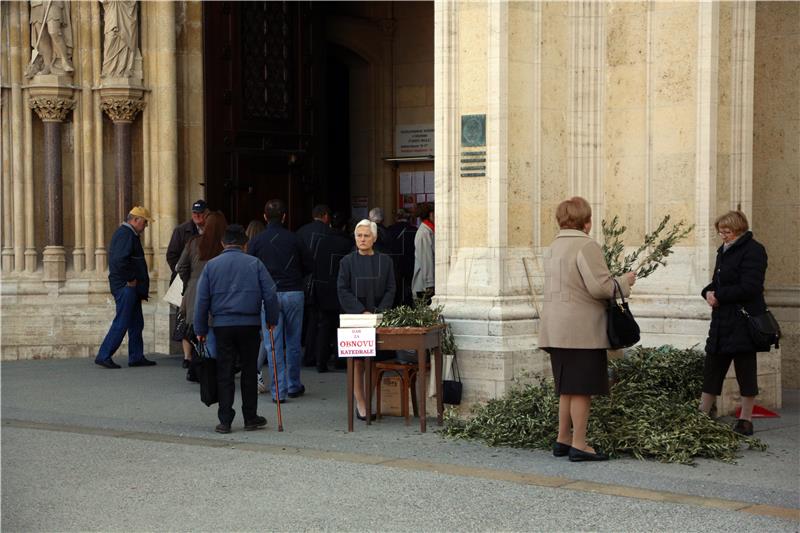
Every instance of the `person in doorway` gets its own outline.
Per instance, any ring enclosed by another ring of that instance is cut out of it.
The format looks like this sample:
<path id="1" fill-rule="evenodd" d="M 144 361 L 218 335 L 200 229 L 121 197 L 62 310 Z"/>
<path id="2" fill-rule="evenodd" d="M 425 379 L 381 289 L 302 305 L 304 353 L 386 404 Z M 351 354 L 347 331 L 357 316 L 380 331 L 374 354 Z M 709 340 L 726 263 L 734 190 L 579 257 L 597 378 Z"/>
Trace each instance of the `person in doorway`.
<path id="1" fill-rule="evenodd" d="M 587 201 L 579 196 L 560 203 L 556 210 L 556 217 L 560 230 L 550 247 L 550 256 L 545 266 L 545 279 L 538 346 L 550 354 L 556 392 L 559 396 L 559 416 L 558 435 L 553 447 L 553 456 L 568 456 L 570 461 L 600 461 L 609 459 L 607 455 L 591 447 L 585 440 L 592 395 L 608 395 L 607 350 L 610 346 L 607 336 L 607 300 L 611 299 L 617 286 L 624 296 L 628 296 L 636 278 L 632 271 L 614 279 L 606 265 L 601 246 L 589 236 L 592 225 L 592 211 Z"/>
<path id="2" fill-rule="evenodd" d="M 209 211 L 207 204 L 204 199 L 199 199 L 192 205 L 191 212 L 191 219 L 176 227 L 173 231 L 167 250 L 166 256 L 167 262 L 172 272 L 170 282 L 171 284 L 177 274 L 176 267 L 188 241 L 194 237 L 203 233 L 206 219 L 208 215 Z M 182 348 L 184 356 L 183 363 L 183 368 L 189 368 L 191 360 L 192 348 L 191 344 L 185 337 L 182 341 Z"/>
<path id="3" fill-rule="evenodd" d="M 208 214 L 206 218 L 203 233 L 192 238 L 187 244 L 176 266 L 176 270 L 184 284 L 184 290 L 181 310 L 188 325 L 194 325 L 194 312 L 197 284 L 203 269 L 208 261 L 219 255 L 223 251 L 222 241 L 227 225 L 226 217 L 221 212 L 216 211 Z M 194 366 L 190 365 L 187 371 L 186 380 L 194 382 L 198 381 Z M 208 344 L 210 352 L 215 353 L 215 339 L 211 337 Z"/>
<path id="4" fill-rule="evenodd" d="M 384 211 L 381 207 L 373 207 L 368 214 L 368 219 L 376 224 L 378 233 L 378 237 L 374 247 L 377 252 L 389 254 L 389 248 L 390 244 L 389 240 L 388 229 L 383 223 L 385 218 Z"/>
<path id="5" fill-rule="evenodd" d="M 415 251 L 415 262 L 412 283 L 412 291 L 416 298 L 421 298 L 429 305 L 434 294 L 435 273 L 434 218 L 434 207 L 432 203 L 420 204 L 418 212 L 421 223 L 416 233 L 414 241 Z"/>
<path id="6" fill-rule="evenodd" d="M 335 339 L 340 308 L 337 290 L 337 283 L 341 259 L 351 251 L 352 243 L 346 234 L 347 218 L 341 213 L 335 213 L 333 217 L 330 232 L 323 236 L 318 241 L 313 275 L 315 286 L 313 294 L 315 311 L 315 322 L 310 323 L 317 333 L 312 354 L 319 373 L 329 372 L 328 363 L 332 353 L 331 342 Z"/>
<path id="7" fill-rule="evenodd" d="M 124 222 L 113 234 L 108 250 L 109 284 L 116 306 L 116 312 L 110 328 L 100 347 L 95 360 L 96 364 L 107 369 L 120 369 L 112 357 L 119 347 L 127 332 L 129 344 L 128 367 L 154 366 L 156 362 L 144 358 L 142 333 L 144 325 L 141 302 L 149 297 L 149 274 L 140 237 L 151 220 L 151 215 L 146 208 L 137 205 L 131 209 Z"/>
<path id="8" fill-rule="evenodd" d="M 723 382 L 732 361 L 741 395 L 741 411 L 733 429 L 737 433 L 748 436 L 753 434 L 752 415 L 755 399 L 758 394 L 756 347 L 749 334 L 747 319 L 742 310 L 752 315 L 763 314 L 767 309 L 764 297 L 764 284 L 768 261 L 764 246 L 754 239 L 745 215 L 739 211 L 729 211 L 715 220 L 715 227 L 723 242 L 718 251 L 712 281 L 700 292 L 712 310 L 710 329 L 705 348 L 706 352 L 700 410 L 709 414 L 717 396 L 721 394 Z"/>
<path id="9" fill-rule="evenodd" d="M 197 295 L 194 314 L 196 335 L 199 341 L 204 342 L 209 334 L 209 315 L 213 321 L 213 330 L 216 338 L 217 358 L 218 412 L 219 424 L 214 428 L 217 433 L 230 434 L 235 412 L 232 407 L 235 393 L 235 364 L 241 365 L 240 389 L 245 431 L 257 430 L 265 426 L 268 420 L 257 414 L 258 395 L 257 390 L 257 357 L 259 345 L 259 333 L 262 311 L 268 328 L 272 329 L 278 321 L 279 305 L 274 283 L 262 262 L 244 252 L 247 241 L 245 230 L 239 225 L 233 224 L 227 227 L 222 240 L 223 250 L 221 254 L 208 262 L 203 269 L 197 287 Z"/>
<path id="10" fill-rule="evenodd" d="M 316 350 L 317 329 L 311 325 L 317 322 L 317 309 L 314 296 L 316 285 L 313 273 L 309 273 L 304 280 L 304 300 L 305 306 L 304 311 L 303 332 L 302 336 L 304 349 L 303 366 L 307 367 L 316 366 L 315 354 Z M 315 264 L 317 260 L 317 249 L 319 240 L 330 232 L 330 210 L 326 204 L 318 204 L 312 210 L 313 221 L 298 229 L 296 234 L 308 249 Z"/>
<path id="11" fill-rule="evenodd" d="M 354 232 L 357 249 L 347 255 L 341 260 L 337 282 L 337 293 L 342 312 L 346 314 L 380 313 L 392 307 L 395 293 L 395 282 L 393 264 L 390 256 L 374 251 L 374 245 L 378 237 L 378 231 L 375 223 L 365 219 L 357 224 Z M 356 417 L 361 420 L 366 420 L 366 416 L 375 416 L 367 410 L 365 393 L 364 366 L 363 359 L 357 358 L 354 362 L 354 393 L 356 400 Z M 392 358 L 394 353 L 378 351 L 377 360 Z"/>
<path id="12" fill-rule="evenodd" d="M 272 356 L 271 347 L 267 347 L 267 359 L 270 375 L 273 374 L 273 358 L 276 362 L 280 390 L 275 390 L 275 383 L 273 379 L 269 380 L 273 400 L 284 402 L 286 397 L 297 398 L 305 394 L 305 387 L 300 378 L 302 362 L 301 340 L 304 306 L 304 277 L 312 271 L 312 261 L 310 252 L 297 235 L 283 227 L 287 215 L 285 204 L 280 199 L 274 199 L 267 202 L 264 209 L 267 228 L 249 244 L 247 253 L 258 258 L 263 262 L 276 284 L 280 309 L 279 319 L 274 331 L 275 349 L 276 353 Z M 263 326 L 264 344 L 269 341 L 265 322 Z"/>
<path id="13" fill-rule="evenodd" d="M 403 208 L 397 210 L 396 222 L 387 229 L 389 240 L 389 252 L 394 262 L 396 285 L 395 306 L 403 305 L 412 306 L 414 296 L 411 289 L 414 272 L 415 256 L 414 242 L 416 237 L 417 227 L 411 223 L 409 213 Z"/>

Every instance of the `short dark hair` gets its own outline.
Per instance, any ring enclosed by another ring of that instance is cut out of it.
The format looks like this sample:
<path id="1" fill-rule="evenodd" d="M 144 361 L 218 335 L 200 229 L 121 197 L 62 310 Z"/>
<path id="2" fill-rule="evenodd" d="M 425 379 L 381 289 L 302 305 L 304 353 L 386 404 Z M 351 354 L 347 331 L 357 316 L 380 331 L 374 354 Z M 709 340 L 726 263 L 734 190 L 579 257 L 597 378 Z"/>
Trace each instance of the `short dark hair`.
<path id="1" fill-rule="evenodd" d="M 421 220 L 429 219 L 430 213 L 435 212 L 433 203 L 426 202 L 418 206 L 417 214 Z"/>
<path id="2" fill-rule="evenodd" d="M 237 245 L 241 246 L 247 243 L 248 239 L 244 229 L 240 224 L 231 224 L 226 228 L 222 238 L 222 243 L 225 245 Z"/>
<path id="3" fill-rule="evenodd" d="M 324 204 L 319 204 L 314 206 L 312 210 L 312 217 L 316 219 L 317 218 L 321 218 L 327 215 L 330 215 L 330 210 L 328 206 Z"/>
<path id="4" fill-rule="evenodd" d="M 285 205 L 282 200 L 278 199 L 271 199 L 266 203 L 264 208 L 264 212 L 266 216 L 269 221 L 281 221 L 282 217 L 286 214 L 286 210 Z"/>

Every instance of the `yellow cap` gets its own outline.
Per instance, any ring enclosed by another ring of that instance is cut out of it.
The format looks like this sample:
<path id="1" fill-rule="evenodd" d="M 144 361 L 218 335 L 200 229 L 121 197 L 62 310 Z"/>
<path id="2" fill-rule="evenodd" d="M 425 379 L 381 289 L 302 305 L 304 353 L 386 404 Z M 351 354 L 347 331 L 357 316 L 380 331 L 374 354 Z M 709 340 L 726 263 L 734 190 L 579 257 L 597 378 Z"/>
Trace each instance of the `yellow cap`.
<path id="1" fill-rule="evenodd" d="M 135 206 L 130 210 L 129 214 L 133 216 L 147 219 L 149 222 L 153 220 L 149 211 L 149 210 L 142 206 Z"/>

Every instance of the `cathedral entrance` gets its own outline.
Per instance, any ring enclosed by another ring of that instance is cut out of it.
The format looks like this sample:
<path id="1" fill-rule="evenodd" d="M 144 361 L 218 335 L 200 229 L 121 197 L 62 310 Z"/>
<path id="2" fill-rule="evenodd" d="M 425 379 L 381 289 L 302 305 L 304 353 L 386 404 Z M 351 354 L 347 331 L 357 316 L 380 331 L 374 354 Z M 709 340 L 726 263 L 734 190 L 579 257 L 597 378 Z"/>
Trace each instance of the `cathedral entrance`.
<path id="1" fill-rule="evenodd" d="M 431 2 L 260 2 L 203 2 L 206 197 L 213 208 L 222 210 L 230 220 L 243 224 L 262 216 L 265 201 L 281 197 L 288 205 L 288 226 L 293 230 L 310 220 L 312 206 L 321 202 L 352 217 L 362 213 L 365 206 L 381 205 L 389 213 L 397 206 L 396 164 L 386 161 L 394 156 L 393 134 L 396 121 L 432 124 L 433 14 Z M 395 95 L 422 95 L 422 101 L 408 102 L 413 118 L 404 118 L 404 105 Z M 411 29 L 405 31 L 408 46 L 401 48 L 398 28 L 406 23 Z M 397 87 L 398 81 L 414 86 L 412 91 Z"/>

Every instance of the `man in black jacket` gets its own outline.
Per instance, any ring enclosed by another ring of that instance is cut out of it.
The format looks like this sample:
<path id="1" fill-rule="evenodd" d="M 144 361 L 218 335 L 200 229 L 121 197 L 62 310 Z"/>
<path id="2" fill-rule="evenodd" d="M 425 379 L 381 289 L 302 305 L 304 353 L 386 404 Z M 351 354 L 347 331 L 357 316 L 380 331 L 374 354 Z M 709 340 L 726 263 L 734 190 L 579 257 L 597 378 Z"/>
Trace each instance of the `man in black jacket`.
<path id="1" fill-rule="evenodd" d="M 337 282 L 339 270 L 339 264 L 342 258 L 352 250 L 352 241 L 345 232 L 347 218 L 341 213 L 336 213 L 333 217 L 330 232 L 322 236 L 317 243 L 313 274 L 314 286 L 313 294 L 315 314 L 309 328 L 316 331 L 314 342 L 306 345 L 306 354 L 317 367 L 318 372 L 323 373 L 328 371 L 328 361 L 332 352 L 331 347 L 331 342 L 335 337 L 340 309 L 337 291 Z"/>
<path id="2" fill-rule="evenodd" d="M 265 230 L 254 237 L 248 245 L 248 253 L 260 259 L 265 265 L 277 288 L 280 311 L 278 323 L 274 330 L 274 336 L 276 352 L 275 356 L 280 390 L 276 391 L 274 380 L 269 380 L 273 400 L 285 401 L 285 397 L 296 398 L 304 394 L 305 388 L 300 379 L 302 360 L 301 340 L 304 306 L 304 291 L 303 278 L 312 271 L 312 261 L 310 251 L 296 235 L 283 227 L 286 216 L 285 204 L 280 199 L 274 199 L 267 202 L 264 209 L 267 226 Z M 272 359 L 266 322 L 262 322 L 262 326 L 269 368 L 269 376 L 273 374 Z"/>
<path id="3" fill-rule="evenodd" d="M 206 201 L 202 199 L 198 199 L 192 206 L 190 220 L 176 227 L 173 232 L 168 246 L 166 256 L 167 262 L 172 272 L 170 283 L 176 277 L 176 266 L 184 249 L 187 242 L 194 236 L 203 233 L 204 224 L 209 211 Z"/>
<path id="4" fill-rule="evenodd" d="M 312 274 L 308 274 L 304 280 L 304 300 L 305 304 L 302 337 L 305 350 L 303 361 L 303 366 L 315 366 L 314 354 L 317 331 L 313 325 L 316 321 L 316 308 L 313 294 L 315 286 Z M 330 208 L 324 204 L 319 204 L 313 207 L 312 213 L 313 221 L 297 229 L 296 234 L 309 250 L 313 261 L 316 262 L 317 245 L 320 239 L 330 231 Z"/>
<path id="5" fill-rule="evenodd" d="M 414 243 L 417 227 L 409 221 L 410 217 L 406 210 L 401 208 L 397 211 L 395 224 L 391 225 L 387 230 L 389 238 L 389 255 L 393 258 L 396 282 L 395 306 L 404 305 L 413 306 L 413 297 L 411 286 L 414 271 L 415 253 Z"/>
<path id="6" fill-rule="evenodd" d="M 95 359 L 96 364 L 107 369 L 116 369 L 121 368 L 111 359 L 127 333 L 129 341 L 128 367 L 155 366 L 156 362 L 144 358 L 142 333 L 144 325 L 141 301 L 148 299 L 149 287 L 149 274 L 140 237 L 151 219 L 149 211 L 145 207 L 137 206 L 132 208 L 123 224 L 117 229 L 112 237 L 108 253 L 110 289 L 116 303 L 116 314 Z"/>

